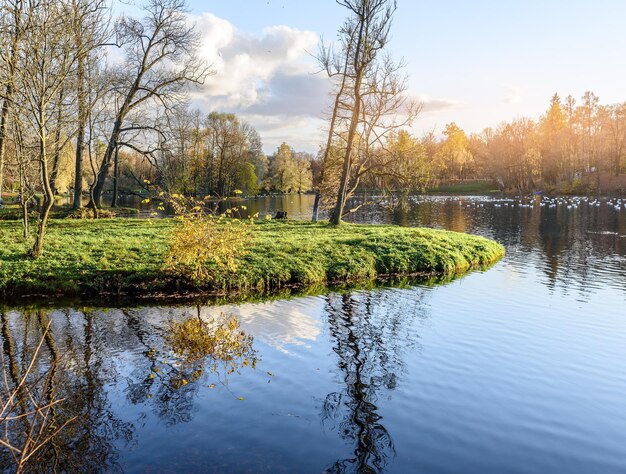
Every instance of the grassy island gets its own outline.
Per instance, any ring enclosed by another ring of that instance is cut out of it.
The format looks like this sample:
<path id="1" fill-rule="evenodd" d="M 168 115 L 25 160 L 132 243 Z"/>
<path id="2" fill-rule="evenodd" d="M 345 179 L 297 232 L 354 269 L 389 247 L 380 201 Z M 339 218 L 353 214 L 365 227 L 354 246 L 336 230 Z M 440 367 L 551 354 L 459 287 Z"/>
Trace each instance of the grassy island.
<path id="1" fill-rule="evenodd" d="M 25 295 L 66 296 L 89 296 L 105 293 L 136 296 L 177 295 L 188 293 L 257 293 L 270 292 L 288 286 L 305 286 L 335 283 L 359 283 L 391 275 L 430 274 L 451 275 L 493 263 L 505 255 L 503 246 L 486 238 L 441 230 L 392 226 L 345 224 L 335 228 L 326 223 L 263 221 L 253 225 L 251 240 L 235 272 L 214 267 L 206 281 L 193 283 L 163 270 L 163 259 L 168 247 L 168 235 L 178 222 L 171 219 L 124 219 L 78 220 L 56 219 L 50 222 L 43 256 L 36 260 L 25 257 L 29 242 L 22 241 L 18 222 L 0 222 L 0 295 L 7 297 Z"/>

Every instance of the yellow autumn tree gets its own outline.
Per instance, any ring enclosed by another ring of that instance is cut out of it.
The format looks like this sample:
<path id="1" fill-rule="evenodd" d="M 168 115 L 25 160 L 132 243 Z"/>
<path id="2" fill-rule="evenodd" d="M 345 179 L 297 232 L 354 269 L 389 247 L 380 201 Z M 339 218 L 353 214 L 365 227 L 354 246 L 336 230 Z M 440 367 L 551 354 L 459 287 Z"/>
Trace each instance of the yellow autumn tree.
<path id="1" fill-rule="evenodd" d="M 439 176 L 445 179 L 463 179 L 466 173 L 466 169 L 470 166 L 472 157 L 469 149 L 467 136 L 463 130 L 455 123 L 451 121 L 446 127 L 443 133 L 446 137 L 442 143 L 437 153 L 436 158 L 439 170 Z"/>

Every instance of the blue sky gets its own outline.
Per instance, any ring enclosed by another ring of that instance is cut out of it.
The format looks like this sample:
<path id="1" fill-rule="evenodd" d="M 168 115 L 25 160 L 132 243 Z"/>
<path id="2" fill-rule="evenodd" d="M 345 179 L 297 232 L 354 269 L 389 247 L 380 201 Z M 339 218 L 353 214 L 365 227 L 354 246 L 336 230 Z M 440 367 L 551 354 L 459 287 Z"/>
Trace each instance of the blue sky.
<path id="1" fill-rule="evenodd" d="M 392 30 L 391 53 L 398 58 L 403 57 L 407 63 L 410 93 L 424 101 L 425 108 L 413 128 L 416 135 L 432 129 L 439 133 L 447 123 L 453 121 L 470 133 L 521 116 L 536 118 L 544 112 L 553 92 L 578 98 L 587 90 L 595 91 L 602 103 L 626 102 L 626 35 L 622 32 L 626 14 L 626 2 L 602 0 L 592 2 L 556 0 L 534 1 L 434 1 L 399 0 Z M 189 4 L 191 15 L 197 19 L 205 40 L 207 57 L 217 60 L 215 82 L 196 96 L 198 105 L 204 109 L 233 110 L 258 128 L 269 153 L 284 139 L 300 150 L 315 151 L 322 140 L 322 112 L 329 99 L 325 94 L 324 76 L 312 74 L 315 66 L 309 53 L 315 52 L 320 37 L 333 40 L 346 12 L 332 0 L 303 1 L 299 0 L 192 0 Z"/>

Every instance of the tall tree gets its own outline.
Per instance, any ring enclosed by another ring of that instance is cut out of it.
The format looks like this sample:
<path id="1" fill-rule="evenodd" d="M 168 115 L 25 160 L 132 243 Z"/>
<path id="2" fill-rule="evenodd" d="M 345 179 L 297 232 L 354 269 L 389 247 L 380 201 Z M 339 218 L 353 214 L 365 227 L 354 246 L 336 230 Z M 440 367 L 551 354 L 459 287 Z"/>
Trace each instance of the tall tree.
<path id="1" fill-rule="evenodd" d="M 73 0 L 71 5 L 72 19 L 72 31 L 75 47 L 80 53 L 77 58 L 75 77 L 76 83 L 77 128 L 75 152 L 73 207 L 76 209 L 82 207 L 83 174 L 83 156 L 85 145 L 85 133 L 88 119 L 89 95 L 86 91 L 87 74 L 86 76 L 87 61 L 95 59 L 91 56 L 97 55 L 99 49 L 109 37 L 109 12 L 105 0 Z"/>
<path id="2" fill-rule="evenodd" d="M 126 127 L 125 122 L 129 114 L 147 106 L 168 108 L 182 100 L 181 94 L 189 83 L 202 83 L 211 70 L 195 55 L 198 46 L 199 36 L 194 27 L 188 25 L 184 12 L 185 0 L 149 0 L 145 7 L 145 17 L 141 20 L 125 17 L 121 18 L 116 24 L 116 35 L 126 54 L 125 60 L 117 72 L 118 78 L 115 91 L 122 98 L 116 111 L 112 129 L 109 135 L 106 149 L 98 169 L 97 177 L 93 190 L 92 206 L 99 207 L 106 180 L 114 164 L 114 153 L 124 132 L 133 130 L 141 126 L 136 124 Z"/>
<path id="3" fill-rule="evenodd" d="M 350 16 L 345 28 L 340 32 L 347 39 L 342 42 L 343 48 L 348 48 L 345 55 L 349 58 L 349 67 L 344 74 L 350 82 L 350 115 L 343 158 L 343 163 L 335 205 L 330 218 L 331 223 L 338 225 L 341 221 L 346 201 L 357 129 L 361 115 L 363 88 L 367 72 L 371 68 L 380 52 L 387 45 L 392 17 L 397 5 L 395 0 L 339 0 L 338 3 L 348 9 Z"/>
<path id="4" fill-rule="evenodd" d="M 295 158 L 296 153 L 287 143 L 283 142 L 278 148 L 276 152 L 270 159 L 270 174 L 272 178 L 272 187 L 279 192 L 290 193 L 297 189 L 298 184 L 297 179 L 297 174 Z"/>
<path id="5" fill-rule="evenodd" d="M 2 200 L 7 134 L 10 106 L 13 99 L 15 87 L 15 77 L 18 64 L 18 49 L 26 27 L 28 26 L 28 16 L 24 17 L 26 11 L 25 0 L 6 0 L 2 6 L 2 36 L 7 39 L 8 49 L 0 48 L 0 57 L 3 63 L 2 80 L 4 88 L 2 96 L 2 106 L 0 110 L 0 204 Z"/>
<path id="6" fill-rule="evenodd" d="M 68 33 L 70 25 L 68 24 L 69 12 L 67 3 L 50 0 L 42 0 L 35 4 L 29 4 L 30 27 L 25 31 L 24 38 L 19 47 L 19 64 L 16 74 L 16 93 L 19 93 L 19 101 L 23 110 L 23 114 L 34 132 L 43 198 L 43 203 L 40 210 L 36 238 L 30 255 L 37 257 L 41 256 L 49 214 L 54 202 L 54 194 L 51 181 L 51 157 L 50 134 L 57 114 L 55 108 L 61 105 L 56 100 L 73 70 L 74 64 L 78 53 Z"/>
<path id="7" fill-rule="evenodd" d="M 310 190 L 312 186 L 312 178 L 311 163 L 313 158 L 310 154 L 302 152 L 297 152 L 293 158 L 295 163 L 294 169 L 296 186 L 295 188 L 299 194 Z"/>
<path id="8" fill-rule="evenodd" d="M 609 161 L 614 175 L 619 177 L 622 167 L 622 160 L 626 150 L 626 103 L 611 105 L 602 107 L 604 120 L 603 126 L 609 147 Z"/>
<path id="9" fill-rule="evenodd" d="M 582 152 L 580 156 L 581 160 L 579 164 L 579 172 L 589 171 L 592 166 L 597 166 L 597 147 L 594 138 L 598 128 L 597 116 L 599 105 L 599 98 L 592 91 L 586 91 L 582 98 L 582 104 L 578 107 L 576 111 L 582 131 L 581 150 Z"/>
<path id="10" fill-rule="evenodd" d="M 326 143 L 322 151 L 322 155 L 319 164 L 319 178 L 316 188 L 312 219 L 314 223 L 318 220 L 318 214 L 321 201 L 321 186 L 324 181 L 324 173 L 326 165 L 329 161 L 337 126 L 341 111 L 346 106 L 342 103 L 345 94 L 349 76 L 349 69 L 351 60 L 350 53 L 352 49 L 355 33 L 351 19 L 348 19 L 340 31 L 339 40 L 342 48 L 338 51 L 322 42 L 320 48 L 317 59 L 323 69 L 334 83 L 334 99 L 331 112 Z"/>
<path id="11" fill-rule="evenodd" d="M 542 159 L 542 175 L 545 181 L 549 183 L 556 183 L 557 180 L 564 166 L 564 147 L 565 132 L 567 125 L 567 119 L 561 104 L 560 97 L 555 93 L 551 99 L 549 108 L 546 114 L 540 122 L 541 145 Z"/>
<path id="12" fill-rule="evenodd" d="M 464 171 L 471 159 L 471 154 L 468 147 L 468 140 L 464 131 L 455 123 L 452 122 L 447 124 L 443 133 L 445 138 L 440 147 L 437 155 L 440 171 L 440 175 L 450 179 L 463 179 L 465 176 Z"/>

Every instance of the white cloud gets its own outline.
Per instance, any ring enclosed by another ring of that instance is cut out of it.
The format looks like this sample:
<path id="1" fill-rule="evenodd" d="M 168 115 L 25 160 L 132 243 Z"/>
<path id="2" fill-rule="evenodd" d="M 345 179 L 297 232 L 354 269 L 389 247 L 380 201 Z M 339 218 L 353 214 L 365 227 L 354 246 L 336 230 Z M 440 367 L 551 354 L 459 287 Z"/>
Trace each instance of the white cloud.
<path id="1" fill-rule="evenodd" d="M 319 38 L 315 32 L 298 30 L 287 26 L 273 26 L 265 28 L 258 37 L 240 31 L 231 23 L 210 13 L 205 13 L 199 16 L 191 16 L 202 36 L 200 55 L 210 63 L 215 72 L 201 88 L 192 92 L 192 102 L 204 112 L 216 110 L 236 113 L 249 122 L 261 133 L 267 151 L 274 148 L 282 141 L 276 136 L 279 131 L 292 128 L 296 122 L 303 126 L 302 118 L 318 118 L 328 103 L 327 82 L 323 76 L 314 74 L 316 65 L 310 53 L 316 50 Z M 303 146 L 311 150 L 311 136 L 289 143 L 295 147 Z"/>
<path id="2" fill-rule="evenodd" d="M 274 99 L 275 88 L 284 87 L 286 81 L 290 79 L 293 86 L 299 79 L 311 83 L 310 75 L 314 67 L 311 59 L 307 51 L 315 50 L 318 40 L 317 34 L 309 31 L 302 31 L 286 26 L 274 26 L 264 29 L 260 36 L 254 36 L 238 31 L 233 24 L 210 13 L 206 13 L 195 18 L 198 30 L 202 33 L 202 46 L 200 54 L 212 64 L 216 74 L 208 79 L 202 90 L 195 94 L 194 100 L 204 101 L 210 109 L 223 108 L 243 110 Z M 305 99 L 306 89 L 302 89 L 302 98 Z M 275 83 L 277 77 L 280 83 Z"/>
<path id="3" fill-rule="evenodd" d="M 427 95 L 420 95 L 416 98 L 422 105 L 421 113 L 429 113 L 440 112 L 448 109 L 461 107 L 463 104 L 462 102 L 452 99 L 444 98 L 436 99 L 431 97 Z"/>
<path id="4" fill-rule="evenodd" d="M 240 31 L 230 22 L 208 12 L 197 16 L 191 16 L 202 36 L 200 55 L 211 63 L 216 75 L 208 78 L 201 88 L 192 92 L 192 103 L 204 112 L 215 111 L 233 112 L 253 125 L 261 134 L 266 152 L 272 152 L 281 142 L 286 141 L 298 150 L 316 152 L 320 143 L 324 142 L 323 119 L 330 103 L 328 80 L 324 74 L 316 74 L 317 66 L 310 53 L 316 51 L 319 39 L 316 33 L 283 26 L 271 26 L 264 29 L 260 35 L 253 35 Z M 422 113 L 436 113 L 463 105 L 457 101 L 445 98 L 437 99 L 422 95 L 415 98 L 423 104 Z"/>

